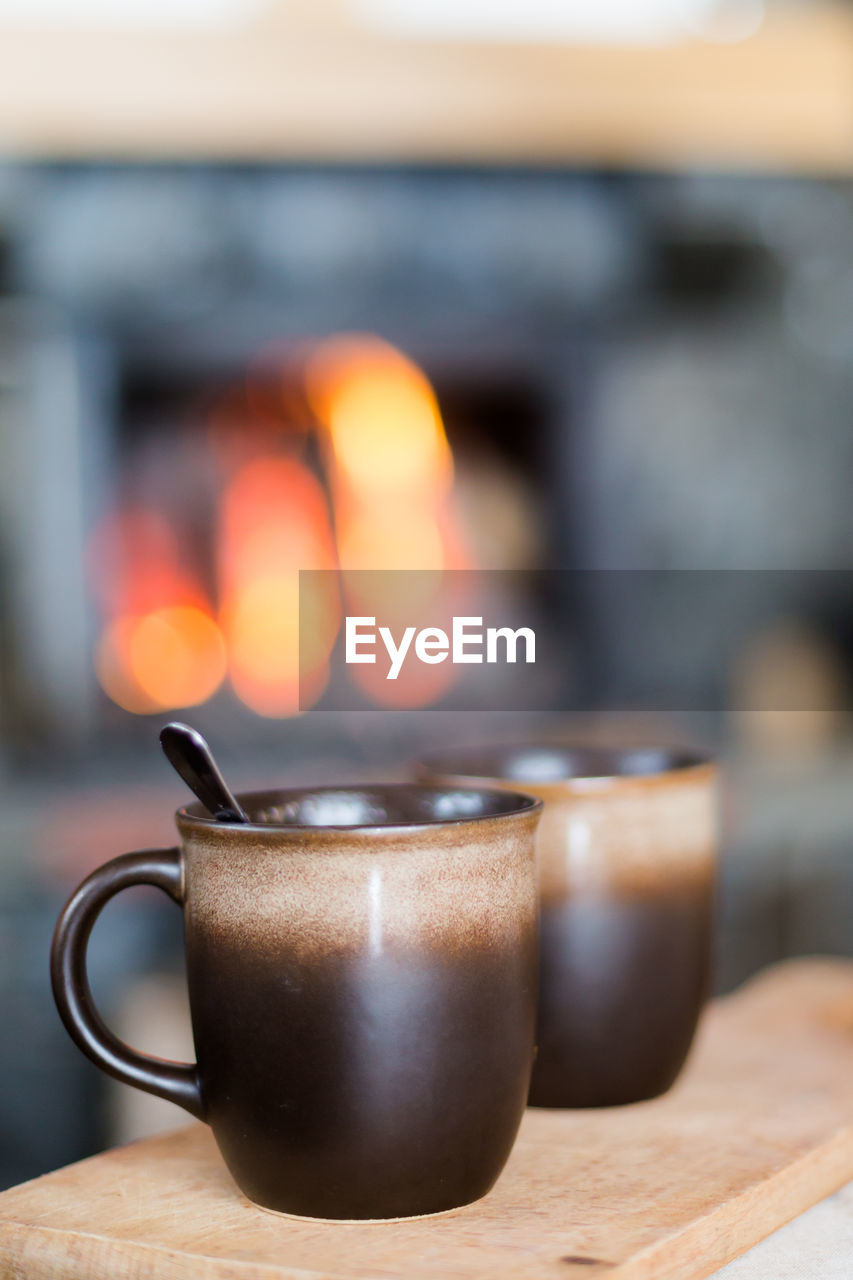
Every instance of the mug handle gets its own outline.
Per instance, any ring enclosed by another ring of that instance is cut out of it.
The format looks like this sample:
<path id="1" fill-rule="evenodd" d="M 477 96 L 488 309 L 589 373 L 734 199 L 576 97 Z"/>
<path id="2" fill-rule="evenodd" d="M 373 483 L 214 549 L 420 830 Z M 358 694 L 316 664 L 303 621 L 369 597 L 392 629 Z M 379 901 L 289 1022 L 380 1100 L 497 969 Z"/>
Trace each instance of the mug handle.
<path id="1" fill-rule="evenodd" d="M 136 852 L 119 856 L 98 868 L 77 888 L 61 912 L 54 934 L 51 951 L 51 984 L 59 1014 L 71 1038 L 94 1063 L 114 1078 L 181 1106 L 198 1119 L 205 1119 L 197 1065 L 174 1062 L 138 1053 L 115 1036 L 106 1026 L 95 1007 L 87 975 L 86 954 L 90 933 L 103 907 L 117 892 L 134 885 L 155 885 L 181 906 L 184 900 L 183 858 L 180 848 Z"/>

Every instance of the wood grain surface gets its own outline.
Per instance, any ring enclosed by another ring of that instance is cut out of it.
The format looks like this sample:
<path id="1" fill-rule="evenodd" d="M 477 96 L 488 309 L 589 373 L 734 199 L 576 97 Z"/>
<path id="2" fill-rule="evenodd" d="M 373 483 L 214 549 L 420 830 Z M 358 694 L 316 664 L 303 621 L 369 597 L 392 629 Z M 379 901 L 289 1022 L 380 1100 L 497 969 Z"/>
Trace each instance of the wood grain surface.
<path id="1" fill-rule="evenodd" d="M 491 1194 L 475 1205 L 440 1217 L 392 1224 L 334 1225 L 293 1220 L 256 1210 L 239 1195 L 219 1159 L 210 1132 L 201 1125 L 106 1153 L 0 1194 L 0 1276 L 17 1280 L 284 1280 L 418 1280 L 486 1278 L 490 1280 L 691 1280 L 708 1274 L 853 1177 L 853 962 L 809 959 L 776 966 L 709 1010 L 687 1072 L 663 1099 L 622 1109 L 579 1112 L 529 1111 L 507 1169 Z"/>

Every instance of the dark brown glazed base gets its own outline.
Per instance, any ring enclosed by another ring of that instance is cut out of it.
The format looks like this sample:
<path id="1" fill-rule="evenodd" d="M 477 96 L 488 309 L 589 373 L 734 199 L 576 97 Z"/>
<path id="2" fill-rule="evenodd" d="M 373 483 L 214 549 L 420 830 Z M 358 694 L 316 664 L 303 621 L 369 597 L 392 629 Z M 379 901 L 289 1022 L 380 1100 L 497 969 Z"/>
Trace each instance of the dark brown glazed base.
<path id="1" fill-rule="evenodd" d="M 531 994 L 536 984 L 535 940 L 532 930 L 528 946 L 503 951 L 468 948 L 449 954 L 384 952 L 374 956 L 329 952 L 301 959 L 282 953 L 276 960 L 195 938 L 188 954 L 190 992 L 206 1115 L 232 1176 L 250 1200 L 273 1211 L 314 1218 L 362 1220 L 428 1215 L 458 1207 L 484 1196 L 499 1175 L 517 1133 L 528 1087 L 533 1035 Z"/>
<path id="2" fill-rule="evenodd" d="M 588 892 L 564 904 L 543 904 L 540 928 L 540 998 L 537 1037 L 538 1048 L 528 1105 L 558 1108 L 585 1108 L 630 1104 L 660 1095 L 674 1083 L 686 1058 L 708 990 L 712 892 L 708 882 L 700 879 L 697 883 L 667 890 L 666 895 L 620 895 L 608 890 L 595 897 Z"/>

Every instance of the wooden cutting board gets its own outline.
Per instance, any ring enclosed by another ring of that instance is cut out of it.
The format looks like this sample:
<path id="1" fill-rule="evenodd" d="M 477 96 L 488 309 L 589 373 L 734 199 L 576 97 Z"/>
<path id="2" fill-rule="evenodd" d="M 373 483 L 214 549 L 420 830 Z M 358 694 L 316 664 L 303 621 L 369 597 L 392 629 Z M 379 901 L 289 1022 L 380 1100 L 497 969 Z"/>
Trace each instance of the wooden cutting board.
<path id="1" fill-rule="evenodd" d="M 109 1152 L 0 1194 L 0 1277 L 18 1280 L 302 1280 L 486 1280 L 683 1280 L 706 1276 L 853 1176 L 853 961 L 809 960 L 779 964 L 709 1010 L 686 1074 L 666 1098 L 626 1108 L 583 1112 L 529 1111 L 506 1171 L 491 1194 L 477 1204 L 441 1217 L 394 1224 L 317 1225 L 270 1215 L 253 1208 L 239 1195 L 221 1163 L 208 1130 L 200 1125 Z"/>

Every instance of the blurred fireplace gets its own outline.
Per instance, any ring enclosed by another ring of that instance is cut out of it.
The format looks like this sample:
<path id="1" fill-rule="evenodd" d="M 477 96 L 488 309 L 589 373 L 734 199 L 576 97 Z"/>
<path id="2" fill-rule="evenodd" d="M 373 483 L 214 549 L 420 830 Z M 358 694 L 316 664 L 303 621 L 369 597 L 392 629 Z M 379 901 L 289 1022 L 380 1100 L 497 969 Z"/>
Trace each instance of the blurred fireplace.
<path id="1" fill-rule="evenodd" d="M 26 350 L 30 381 L 9 389 L 29 427 L 16 436 L 14 524 L 5 530 L 12 571 L 4 581 L 9 666 L 5 696 L 14 753 L 25 760 L 31 748 L 135 744 L 151 738 L 148 718 L 188 707 L 209 732 L 226 717 L 230 732 L 256 743 L 276 733 L 275 722 L 296 711 L 296 570 L 300 567 L 522 568 L 539 562 L 549 521 L 549 442 L 563 438 L 555 426 L 567 410 L 568 380 L 550 348 L 497 330 L 462 344 L 411 333 L 392 344 L 374 335 L 270 336 L 265 343 L 194 329 L 191 343 L 164 342 L 156 329 L 132 338 L 73 324 L 74 316 L 26 316 L 19 308 L 7 323 L 6 350 Z"/>
<path id="2" fill-rule="evenodd" d="M 423 361 L 439 384 L 439 395 L 418 362 L 376 334 L 340 335 L 269 344 L 230 377 L 224 362 L 205 371 L 173 354 L 169 366 L 127 367 L 121 382 L 110 506 L 89 537 L 86 568 L 104 625 L 95 647 L 95 668 L 101 688 L 121 708 L 144 716 L 224 698 L 266 718 L 284 718 L 298 711 L 298 569 L 456 569 L 501 566 L 527 555 L 538 514 L 526 500 L 542 421 L 543 371 L 525 366 L 518 352 L 424 351 Z M 343 600 L 319 600 L 311 650 L 302 645 L 302 711 L 323 695 L 327 655 L 337 632 Z"/>
<path id="3" fill-rule="evenodd" d="M 285 688 L 266 695 L 235 675 L 235 616 L 270 615 L 259 586 L 234 606 L 234 550 L 222 544 L 237 471 L 266 456 L 286 462 L 304 503 L 327 508 L 313 543 L 340 544 L 354 497 L 328 443 L 333 432 L 307 394 L 303 379 L 312 355 L 338 333 L 381 334 L 391 361 L 428 418 L 436 402 L 440 413 L 432 458 L 421 458 L 420 481 L 434 468 L 433 497 L 397 503 L 410 524 L 423 517 L 410 562 L 508 567 L 562 560 L 575 508 L 567 459 L 571 408 L 579 383 L 578 318 L 631 285 L 634 252 L 617 196 L 606 182 L 554 174 L 74 166 L 22 172 L 12 199 L 0 183 L 0 204 L 13 264 L 0 357 L 16 375 L 4 393 L 22 427 L 9 433 L 1 592 L 7 633 L 4 700 L 15 754 L 54 745 L 134 742 L 151 731 L 145 714 L 129 717 L 120 705 L 145 713 L 145 689 L 127 687 L 127 651 L 133 647 L 144 668 L 150 710 L 179 706 L 183 678 L 202 722 L 222 711 L 260 741 L 293 704 Z M 392 568 L 407 547 L 376 529 L 364 533 L 360 563 Z M 279 544 L 299 542 L 287 517 L 287 479 L 279 466 Z M 175 624 L 194 635 L 199 658 L 188 665 L 173 643 Z M 379 514 L 395 486 L 391 476 L 385 492 L 362 493 L 362 511 Z M 123 628 L 121 617 L 157 614 L 140 633 Z M 148 656 L 159 651 L 155 664 L 171 689 L 153 687 Z M 255 636 L 256 669 L 276 640 Z M 279 638 L 287 629 L 286 592 L 279 595 Z M 394 450 L 379 444 L 380 465 L 392 464 Z M 222 629 L 232 625 L 223 671 Z M 450 456 L 455 468 L 454 494 L 447 492 Z M 267 474 L 269 502 L 275 507 L 275 484 Z"/>
<path id="4" fill-rule="evenodd" d="M 17 382 L 5 389 L 21 427 L 7 445 L 9 496 L 1 537 L 6 635 L 5 696 L 12 750 L 135 739 L 151 727 L 117 710 L 116 703 L 145 711 L 144 690 L 130 688 L 115 651 L 140 646 L 167 653 L 175 621 L 195 633 L 200 658 L 184 672 L 195 702 L 211 686 L 199 715 L 221 708 L 251 735 L 275 732 L 256 711 L 281 714 L 290 708 L 286 689 L 267 697 L 234 676 L 234 636 L 226 637 L 226 673 L 219 648 L 225 612 L 235 624 L 222 530 L 235 471 L 266 455 L 289 461 L 304 502 L 327 506 L 321 541 L 340 543 L 351 494 L 328 446 L 330 429 L 305 397 L 304 374 L 313 347 L 342 332 L 382 335 L 428 413 L 439 406 L 438 453 L 420 469 L 422 481 L 435 466 L 433 503 L 397 502 L 410 525 L 424 516 L 409 562 L 507 567 L 562 560 L 572 496 L 566 477 L 567 432 L 578 375 L 577 319 L 602 299 L 630 286 L 633 252 L 618 201 L 605 183 L 556 174 L 77 167 L 21 173 L 21 187 L 0 195 L 13 266 L 2 353 Z M 360 563 L 392 567 L 407 548 L 375 528 L 364 533 Z M 186 612 L 153 618 L 141 634 L 121 633 L 121 618 L 173 608 Z M 394 489 L 393 476 L 385 493 L 362 494 L 362 508 L 378 515 Z M 158 663 L 175 686 L 181 683 L 174 646 Z M 151 688 L 151 704 L 178 703 L 181 689 Z M 448 446 L 455 466 L 455 493 L 446 491 Z M 256 667 L 275 638 L 256 636 Z M 283 593 L 279 634 L 288 630 Z M 265 612 L 260 587 L 253 608 Z M 289 541 L 284 517 L 278 540 Z"/>
<path id="5" fill-rule="evenodd" d="M 9 248 L 0 326 L 0 393 L 3 463 L 0 473 L 0 602 L 7 748 L 22 756 L 50 745 L 134 744 L 151 735 L 148 717 L 124 713 L 99 685 L 96 669 L 104 628 L 138 603 L 117 598 L 158 566 L 156 527 L 128 575 L 119 568 L 134 509 L 180 532 L 172 596 L 140 607 L 197 609 L 223 629 L 223 512 L 236 469 L 268 454 L 298 463 L 306 501 L 317 495 L 337 550 L 341 509 L 328 426 L 304 390 L 305 363 L 336 334 L 381 334 L 425 404 L 440 407 L 434 524 L 442 507 L 441 548 L 483 567 L 784 567 L 832 565 L 853 536 L 844 479 L 849 470 L 850 347 L 835 320 L 850 308 L 820 309 L 826 290 L 809 291 L 813 252 L 837 256 L 836 280 L 853 249 L 852 204 L 841 185 L 691 177 L 659 179 L 540 172 L 69 166 L 0 174 L 0 218 Z M 225 714 L 248 742 L 280 737 L 280 723 L 232 693 L 229 673 L 194 713 L 204 728 Z M 594 600 L 587 609 L 589 659 L 622 662 L 620 618 L 595 615 Z M 211 688 L 219 675 L 216 637 L 192 614 L 203 639 Z M 441 490 L 443 435 L 455 468 L 454 497 Z M 827 246 L 817 232 L 831 223 L 835 239 Z"/>

